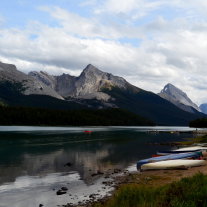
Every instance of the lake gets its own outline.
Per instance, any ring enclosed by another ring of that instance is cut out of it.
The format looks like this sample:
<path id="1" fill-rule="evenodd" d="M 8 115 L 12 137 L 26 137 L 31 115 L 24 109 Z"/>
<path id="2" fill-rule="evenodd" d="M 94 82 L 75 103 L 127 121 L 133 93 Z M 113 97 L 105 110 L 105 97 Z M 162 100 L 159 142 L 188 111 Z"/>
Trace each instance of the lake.
<path id="1" fill-rule="evenodd" d="M 50 207 L 71 203 L 75 203 L 88 199 L 91 194 L 98 192 L 101 197 L 111 190 L 111 186 L 103 186 L 103 176 L 92 176 L 98 172 L 105 172 L 115 169 L 126 169 L 131 167 L 135 169 L 136 162 L 141 159 L 147 158 L 156 153 L 157 150 L 163 149 L 169 149 L 170 147 L 166 145 L 154 145 L 151 143 L 160 143 L 176 141 L 180 141 L 184 138 L 193 136 L 189 134 L 174 134 L 168 133 L 152 134 L 146 133 L 150 130 L 159 130 L 170 131 L 174 130 L 185 131 L 194 130 L 187 127 L 28 127 L 0 126 L 0 207 L 37 207 L 41 204 Z M 66 195 L 56 196 L 57 190 L 64 186 L 69 189 Z M 84 133 L 85 130 L 92 131 L 92 133 Z"/>

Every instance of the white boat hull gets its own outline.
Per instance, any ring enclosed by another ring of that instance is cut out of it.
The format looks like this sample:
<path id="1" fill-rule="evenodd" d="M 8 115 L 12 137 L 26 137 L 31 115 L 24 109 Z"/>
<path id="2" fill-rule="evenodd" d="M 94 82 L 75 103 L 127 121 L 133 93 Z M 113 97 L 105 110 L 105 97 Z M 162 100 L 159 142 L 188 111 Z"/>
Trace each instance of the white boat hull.
<path id="1" fill-rule="evenodd" d="M 182 152 L 187 151 L 193 151 L 200 150 L 206 152 L 207 152 L 207 147 L 197 146 L 192 146 L 194 147 L 190 147 L 180 148 L 172 151 L 184 151 Z"/>
<path id="2" fill-rule="evenodd" d="M 206 161 L 204 160 L 184 160 L 178 159 L 180 160 L 169 160 L 156 162 L 144 164 L 141 166 L 141 170 L 154 170 L 171 169 L 184 169 L 194 167 L 201 166 L 206 164 Z"/>

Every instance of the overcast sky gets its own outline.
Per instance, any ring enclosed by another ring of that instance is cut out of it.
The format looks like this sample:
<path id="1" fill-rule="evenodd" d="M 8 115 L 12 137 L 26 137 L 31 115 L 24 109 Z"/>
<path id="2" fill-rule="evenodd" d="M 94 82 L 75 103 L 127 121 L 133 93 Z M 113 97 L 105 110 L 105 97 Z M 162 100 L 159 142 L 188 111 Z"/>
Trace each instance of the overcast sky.
<path id="1" fill-rule="evenodd" d="M 139 87 L 156 93 L 160 91 L 166 83 L 171 83 L 187 93 L 188 95 L 195 103 L 200 104 L 207 101 L 207 0 L 84 0 L 2 0 L 0 10 L 0 61 L 15 64 L 19 70 L 26 72 L 33 70 L 39 71 L 42 70 L 54 74 L 68 73 L 72 75 L 79 75 L 83 68 L 90 63 L 102 70 L 123 77 L 131 83 Z"/>

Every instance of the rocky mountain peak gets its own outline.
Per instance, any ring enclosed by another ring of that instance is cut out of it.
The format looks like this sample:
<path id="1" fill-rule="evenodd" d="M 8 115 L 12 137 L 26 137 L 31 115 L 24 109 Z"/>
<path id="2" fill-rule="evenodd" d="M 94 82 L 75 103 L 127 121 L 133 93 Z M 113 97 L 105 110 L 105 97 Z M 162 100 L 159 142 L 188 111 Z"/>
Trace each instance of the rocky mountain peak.
<path id="1" fill-rule="evenodd" d="M 193 103 L 187 95 L 187 94 L 180 89 L 173 85 L 174 84 L 168 83 L 161 92 L 162 93 L 172 96 L 174 99 L 186 105 L 192 105 Z"/>
<path id="2" fill-rule="evenodd" d="M 127 81 L 126 80 L 122 78 L 100 70 L 94 66 L 90 64 L 83 70 L 83 71 L 79 77 L 77 77 L 77 81 L 75 83 L 75 88 L 76 88 L 73 93 L 73 96 L 80 97 L 89 97 L 89 93 L 91 98 L 92 96 L 93 98 L 98 97 L 100 100 L 102 96 L 104 101 L 105 100 L 106 100 L 110 98 L 110 97 L 102 92 L 102 88 L 103 90 L 105 88 L 110 89 L 115 86 L 124 89 L 126 89 L 127 85 Z"/>
<path id="3" fill-rule="evenodd" d="M 123 89 L 130 89 L 137 93 L 138 88 L 134 87 L 128 83 L 125 79 L 100 70 L 93 65 L 89 63 L 86 67 L 78 77 L 71 76 L 68 74 L 63 74 L 59 76 L 51 76 L 43 72 L 32 72 L 29 74 L 36 79 L 42 82 L 53 89 L 59 94 L 65 98 L 70 97 L 85 99 L 95 99 L 107 101 L 111 98 L 109 95 L 103 92 L 103 89 L 107 89 L 111 90 L 114 86 Z"/>
<path id="4" fill-rule="evenodd" d="M 169 83 L 168 84 L 164 86 L 164 87 L 158 95 L 174 104 L 180 108 L 184 110 L 189 112 L 194 113 L 194 109 L 198 111 L 200 111 L 199 107 L 194 103 L 192 101 L 187 95 L 187 94 L 180 89 L 173 85 L 174 84 Z"/>
<path id="5" fill-rule="evenodd" d="M 98 76 L 100 76 L 104 74 L 104 72 L 100 70 L 91 64 L 90 64 L 88 65 L 87 65 L 85 69 L 84 69 L 80 75 L 80 78 L 83 77 Z"/>
<path id="6" fill-rule="evenodd" d="M 164 93 L 176 95 L 181 95 L 187 97 L 187 94 L 185 93 L 181 90 L 172 84 L 170 83 L 168 83 L 168 85 L 167 83 L 161 91 L 161 93 Z"/>
<path id="7" fill-rule="evenodd" d="M 86 72 L 90 72 L 91 71 L 92 72 L 101 71 L 93 65 L 92 64 L 88 64 L 83 71 L 84 72 L 85 71 Z"/>

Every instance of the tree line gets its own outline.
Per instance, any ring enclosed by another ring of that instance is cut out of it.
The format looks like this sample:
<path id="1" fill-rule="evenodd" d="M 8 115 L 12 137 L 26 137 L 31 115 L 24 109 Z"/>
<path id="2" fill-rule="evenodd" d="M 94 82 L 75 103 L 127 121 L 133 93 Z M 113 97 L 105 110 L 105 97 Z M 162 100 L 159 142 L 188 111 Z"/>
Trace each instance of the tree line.
<path id="1" fill-rule="evenodd" d="M 190 127 L 201 128 L 207 128 L 207 118 L 199 118 L 201 119 L 197 119 L 190 122 L 189 125 Z"/>
<path id="2" fill-rule="evenodd" d="M 92 110 L 93 109 L 69 110 L 62 110 L 48 109 L 38 108 L 20 107 L 0 106 L 0 114 L 1 116 L 0 121 L 0 125 L 25 125 L 48 126 L 98 126 L 143 126 L 156 125 L 151 121 L 142 117 L 123 109 L 116 108 Z"/>

